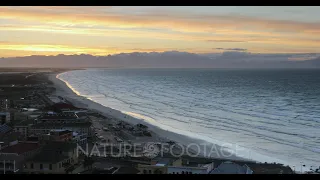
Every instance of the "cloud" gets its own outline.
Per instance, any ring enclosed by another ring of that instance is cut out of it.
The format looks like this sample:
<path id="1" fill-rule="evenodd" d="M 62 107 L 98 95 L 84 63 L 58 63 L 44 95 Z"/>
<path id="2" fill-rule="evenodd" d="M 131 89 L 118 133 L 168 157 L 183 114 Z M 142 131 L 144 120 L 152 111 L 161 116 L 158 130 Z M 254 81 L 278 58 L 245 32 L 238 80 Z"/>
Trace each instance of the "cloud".
<path id="1" fill-rule="evenodd" d="M 234 40 L 222 39 L 220 40 L 206 40 L 209 42 L 215 42 L 230 43 L 238 43 L 239 41 L 239 43 L 243 42 L 247 42 L 248 41 L 240 40 Z"/>
<path id="2" fill-rule="evenodd" d="M 290 32 L 315 33 L 319 32 L 320 27 L 320 23 L 299 22 L 284 20 L 274 20 L 262 18 L 256 18 L 243 16 L 200 14 L 191 14 L 171 11 L 158 9 L 158 11 L 149 11 L 138 13 L 133 13 L 127 14 L 109 10 L 110 8 L 104 9 L 104 11 L 98 10 L 94 7 L 71 7 L 63 9 L 50 7 L 48 12 L 48 8 L 36 8 L 24 7 L 16 8 L 0 7 L 0 14 L 2 18 L 19 18 L 33 20 L 38 20 L 46 22 L 71 22 L 81 24 L 100 24 L 108 26 L 137 27 L 154 27 L 170 29 L 176 29 L 182 31 L 202 32 L 207 31 L 213 32 L 217 29 L 223 29 L 227 28 L 236 29 L 244 29 L 248 26 L 266 31 L 270 30 L 275 32 L 279 32 L 283 31 Z"/>
<path id="3" fill-rule="evenodd" d="M 194 52 L 209 52 L 220 49 L 212 49 L 212 44 L 216 43 L 227 51 L 247 51 L 247 49 L 253 52 L 319 52 L 320 42 L 320 24 L 294 21 L 270 19 L 226 14 L 226 15 L 190 13 L 175 11 L 171 11 L 162 7 L 145 7 L 143 8 L 129 7 L 39 7 L 0 7 L 0 20 L 3 20 L 0 26 L 0 34 L 3 35 L 3 39 L 11 41 L 10 36 L 18 38 L 17 34 L 25 33 L 28 38 L 21 38 L 40 44 L 44 44 L 61 43 L 61 39 L 66 40 L 62 42 L 74 46 L 78 46 L 80 41 L 90 39 L 98 39 L 97 46 L 112 46 L 116 43 L 120 43 L 114 38 L 121 38 L 121 43 L 124 45 L 118 49 L 124 51 L 132 49 L 152 49 L 172 47 L 180 50 L 190 48 Z M 138 47 L 129 47 L 129 43 L 135 41 L 144 43 Z M 42 36 L 41 40 L 34 35 L 41 32 Z M 243 48 L 228 48 L 239 46 Z M 33 38 L 28 34 L 32 34 L 36 37 Z M 71 38 L 75 42 L 69 41 Z M 89 40 L 91 43 L 95 40 Z M 26 43 L 27 40 L 22 41 Z"/>
<path id="4" fill-rule="evenodd" d="M 320 57 L 320 54 L 301 54 L 299 55 L 293 55 L 290 57 L 288 57 L 288 60 L 295 61 L 301 61 L 315 59 L 319 57 Z"/>
<path id="5" fill-rule="evenodd" d="M 247 51 L 247 49 L 241 48 L 214 48 L 218 50 L 232 51 Z"/>

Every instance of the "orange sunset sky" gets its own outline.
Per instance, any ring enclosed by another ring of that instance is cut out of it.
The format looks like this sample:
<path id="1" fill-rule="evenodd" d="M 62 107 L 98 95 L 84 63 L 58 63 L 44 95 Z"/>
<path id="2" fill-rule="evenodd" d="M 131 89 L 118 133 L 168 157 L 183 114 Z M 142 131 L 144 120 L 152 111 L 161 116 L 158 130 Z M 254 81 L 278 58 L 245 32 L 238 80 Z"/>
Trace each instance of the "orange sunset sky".
<path id="1" fill-rule="evenodd" d="M 0 7 L 0 57 L 7 57 L 37 55 L 78 54 L 82 53 L 96 55 L 105 55 L 126 52 L 158 52 L 174 50 L 198 53 L 220 53 L 222 49 L 235 48 L 241 48 L 253 53 L 319 53 L 320 47 L 320 7 L 295 7 L 244 7 L 225 7 L 221 6 L 213 7 L 140 7 L 136 6 L 128 7 L 93 7 L 71 7 Z"/>

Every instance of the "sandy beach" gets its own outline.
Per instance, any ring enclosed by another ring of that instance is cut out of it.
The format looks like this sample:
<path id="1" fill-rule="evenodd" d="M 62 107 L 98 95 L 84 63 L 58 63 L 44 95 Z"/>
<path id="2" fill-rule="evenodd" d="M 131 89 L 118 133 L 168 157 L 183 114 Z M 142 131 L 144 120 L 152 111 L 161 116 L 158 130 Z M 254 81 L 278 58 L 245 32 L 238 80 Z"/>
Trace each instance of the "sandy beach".
<path id="1" fill-rule="evenodd" d="M 118 122 L 123 121 L 132 125 L 141 124 L 148 126 L 148 129 L 152 135 L 152 137 L 139 137 L 131 142 L 142 142 L 146 143 L 159 142 L 164 142 L 173 141 L 182 146 L 187 147 L 184 152 L 188 151 L 197 154 L 201 156 L 204 154 L 213 158 L 221 159 L 244 160 L 248 160 L 248 158 L 241 158 L 245 156 L 236 156 L 235 153 L 230 153 L 220 146 L 212 144 L 208 144 L 207 142 L 189 137 L 179 134 L 165 130 L 159 128 L 141 119 L 135 118 L 119 111 L 108 107 L 103 106 L 84 97 L 79 95 L 76 91 L 74 92 L 68 84 L 57 78 L 58 73 L 53 73 L 48 75 L 50 81 L 52 81 L 56 90 L 54 93 L 54 95 L 62 97 L 69 101 L 77 107 L 89 109 L 97 112 L 106 117 L 110 117 L 115 121 L 114 123 Z M 93 126 L 98 129 L 101 125 L 103 129 L 103 123 L 99 121 L 93 121 Z M 195 145 L 198 144 L 199 146 Z"/>

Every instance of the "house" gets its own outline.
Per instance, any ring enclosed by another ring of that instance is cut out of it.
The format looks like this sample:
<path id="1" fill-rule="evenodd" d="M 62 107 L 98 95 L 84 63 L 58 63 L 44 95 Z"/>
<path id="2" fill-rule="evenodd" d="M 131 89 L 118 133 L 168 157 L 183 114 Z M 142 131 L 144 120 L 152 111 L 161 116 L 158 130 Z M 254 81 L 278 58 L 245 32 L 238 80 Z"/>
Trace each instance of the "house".
<path id="1" fill-rule="evenodd" d="M 242 166 L 239 165 L 230 161 L 226 161 L 226 162 L 221 163 L 218 167 L 211 171 L 210 174 L 252 174 L 253 172 L 246 164 Z"/>
<path id="2" fill-rule="evenodd" d="M 49 142 L 48 144 L 44 145 L 44 146 L 41 151 L 32 158 L 26 162 L 24 170 L 25 173 L 36 174 L 64 174 L 69 169 L 73 170 L 71 169 L 78 163 L 77 150 L 77 146 L 75 143 L 63 142 Z"/>
<path id="3" fill-rule="evenodd" d="M 168 166 L 182 166 L 182 160 L 179 158 L 154 158 L 151 162 L 151 164 L 150 165 L 138 164 L 138 166 L 137 168 L 140 172 L 140 174 L 167 174 L 168 168 Z"/>
<path id="4" fill-rule="evenodd" d="M 72 132 L 73 138 L 73 142 L 77 143 L 78 145 L 84 147 L 87 143 L 87 136 L 84 134 L 80 134 L 76 132 Z"/>
<path id="5" fill-rule="evenodd" d="M 79 133 L 80 134 L 84 134 L 88 137 L 89 136 L 91 136 L 91 130 L 90 128 L 92 124 L 91 122 L 84 122 L 82 123 L 39 123 L 32 125 L 31 129 L 31 133 L 35 135 L 38 135 L 47 134 L 52 130 L 59 130 L 63 129 L 64 130 L 68 130 Z"/>
<path id="6" fill-rule="evenodd" d="M 167 173 L 170 174 L 208 174 L 212 171 L 214 167 L 214 163 L 208 163 L 210 164 L 205 164 L 201 165 L 201 164 L 197 166 L 168 166 L 168 168 Z"/>
<path id="7" fill-rule="evenodd" d="M 30 132 L 31 126 L 32 126 L 34 121 L 31 119 L 27 119 L 22 121 L 21 121 L 15 124 L 14 127 L 14 131 L 20 133 L 21 137 L 25 137 L 24 138 L 28 137 Z"/>
<path id="8" fill-rule="evenodd" d="M 18 143 L 19 135 L 19 133 L 15 132 L 11 132 L 13 131 L 6 133 L 5 134 L 1 133 L 0 132 L 0 136 L 1 148 L 5 148 L 5 147 L 13 145 Z"/>
<path id="9" fill-rule="evenodd" d="M 6 123 L 10 123 L 10 112 L 0 112 L 0 125 L 2 125 Z"/>
<path id="10" fill-rule="evenodd" d="M 76 107 L 71 104 L 60 102 L 58 103 L 57 103 L 45 108 L 47 110 L 51 110 L 57 112 L 67 111 L 76 110 L 81 110 L 81 109 Z"/>
<path id="11" fill-rule="evenodd" d="M 36 119 L 35 120 L 36 123 L 78 123 L 89 122 L 89 119 L 87 115 L 86 117 L 86 114 L 82 112 L 74 113 L 76 112 L 68 112 L 64 113 L 60 113 L 52 114 L 46 113 L 48 114 L 43 114 Z"/>
<path id="12" fill-rule="evenodd" d="M 58 129 L 56 130 L 52 130 L 47 134 L 43 135 L 43 139 L 45 140 L 52 141 L 59 141 L 64 142 L 71 141 L 73 138 L 73 132 L 69 130 Z"/>
<path id="13" fill-rule="evenodd" d="M 0 134 L 5 134 L 13 130 L 9 125 L 5 124 L 1 125 L 0 126 Z"/>
<path id="14" fill-rule="evenodd" d="M 114 170 L 113 174 L 138 174 L 140 171 L 137 169 L 133 167 L 129 166 L 125 166 L 123 167 L 119 167 L 115 172 Z"/>
<path id="15" fill-rule="evenodd" d="M 26 120 L 28 120 L 28 115 L 24 114 L 26 113 L 20 112 L 13 112 L 11 115 L 11 124 L 16 125 L 16 124 Z"/>
<path id="16" fill-rule="evenodd" d="M 30 158 L 32 158 L 41 148 L 41 147 L 38 142 L 22 142 L 9 146 L 8 146 L 0 150 L 0 171 L 8 173 L 13 172 L 19 172 L 23 171 L 23 166 L 24 162 Z"/>
<path id="17" fill-rule="evenodd" d="M 209 174 L 212 170 L 214 168 L 214 164 L 212 163 L 195 166 L 187 166 L 183 165 L 183 162 L 181 158 L 155 158 L 151 161 L 151 165 L 143 165 L 139 164 L 138 167 L 139 172 L 140 170 L 140 174 Z"/>

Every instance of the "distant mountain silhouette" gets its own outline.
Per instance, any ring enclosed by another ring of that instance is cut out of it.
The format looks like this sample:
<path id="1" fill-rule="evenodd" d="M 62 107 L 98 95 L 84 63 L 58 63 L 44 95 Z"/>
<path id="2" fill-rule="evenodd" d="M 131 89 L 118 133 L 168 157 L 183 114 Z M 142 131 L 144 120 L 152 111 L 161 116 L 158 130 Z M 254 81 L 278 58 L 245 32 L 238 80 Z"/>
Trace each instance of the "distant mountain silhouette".
<path id="1" fill-rule="evenodd" d="M 56 56 L 32 56 L 8 58 L 0 58 L 0 67 L 46 67 L 57 68 L 61 67 L 68 68 L 93 68 L 97 67 L 122 68 L 320 68 L 320 57 L 311 60 L 297 61 L 291 61 L 287 59 L 293 56 L 290 54 L 254 54 L 243 52 L 225 52 L 221 54 L 197 54 L 185 52 L 170 51 L 160 53 L 156 52 L 145 53 L 143 52 L 123 53 L 105 56 L 95 56 L 87 54 L 73 55 L 66 55 L 60 54 Z"/>

